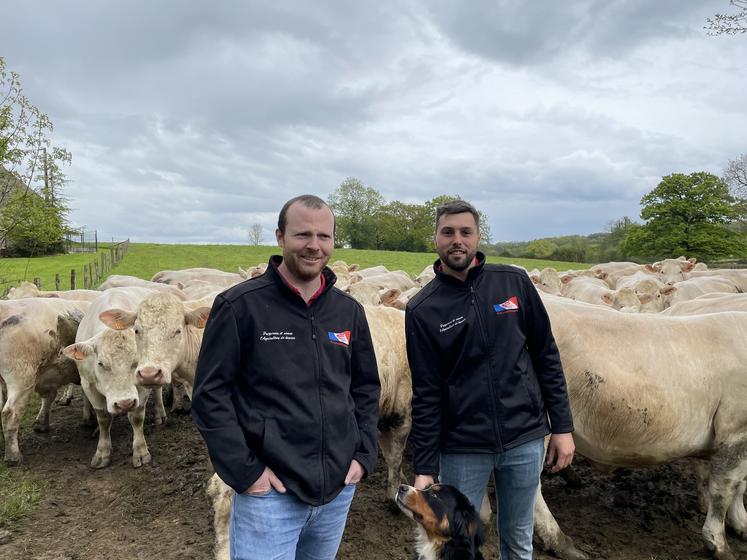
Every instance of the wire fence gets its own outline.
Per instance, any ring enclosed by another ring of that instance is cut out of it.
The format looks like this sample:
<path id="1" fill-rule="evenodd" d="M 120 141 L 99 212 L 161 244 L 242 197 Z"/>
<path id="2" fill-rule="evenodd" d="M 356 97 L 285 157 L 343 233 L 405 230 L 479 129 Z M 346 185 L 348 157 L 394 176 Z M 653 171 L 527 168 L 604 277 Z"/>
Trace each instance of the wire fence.
<path id="1" fill-rule="evenodd" d="M 119 264 L 128 252 L 130 240 L 126 239 L 111 246 L 108 251 L 103 251 L 93 255 L 91 260 L 83 265 L 82 270 L 78 267 L 63 272 L 55 273 L 53 283 L 43 285 L 41 277 L 27 277 L 11 279 L 5 278 L 0 278 L 0 293 L 4 299 L 12 288 L 25 281 L 31 281 L 41 290 L 49 291 L 56 290 L 94 289 L 97 284 Z"/>

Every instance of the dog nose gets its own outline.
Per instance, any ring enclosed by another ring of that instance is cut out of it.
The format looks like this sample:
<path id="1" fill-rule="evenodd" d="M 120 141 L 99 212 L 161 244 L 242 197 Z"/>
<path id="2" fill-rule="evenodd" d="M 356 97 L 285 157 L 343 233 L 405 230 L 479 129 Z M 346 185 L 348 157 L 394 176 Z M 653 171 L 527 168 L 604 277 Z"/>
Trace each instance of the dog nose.
<path id="1" fill-rule="evenodd" d="M 408 490 L 409 486 L 404 484 L 401 484 L 399 488 L 400 493 L 401 492 L 405 492 Z"/>

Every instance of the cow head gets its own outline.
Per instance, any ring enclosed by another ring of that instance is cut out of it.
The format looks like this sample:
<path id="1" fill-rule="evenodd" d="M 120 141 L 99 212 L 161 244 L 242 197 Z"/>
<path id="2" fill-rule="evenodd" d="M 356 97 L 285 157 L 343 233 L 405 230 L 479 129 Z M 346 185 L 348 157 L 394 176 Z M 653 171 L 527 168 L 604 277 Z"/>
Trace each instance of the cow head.
<path id="1" fill-rule="evenodd" d="M 144 299 L 135 313 L 117 309 L 108 310 L 99 315 L 99 319 L 113 329 L 133 328 L 137 347 L 137 358 L 136 377 L 142 385 L 149 386 L 170 384 L 173 372 L 187 357 L 187 351 L 190 347 L 188 327 L 204 328 L 210 309 L 206 306 L 193 311 L 188 309 L 175 297 L 166 293 L 156 293 Z"/>
<path id="2" fill-rule="evenodd" d="M 72 344 L 64 348 L 63 354 L 78 363 L 81 376 L 89 382 L 93 382 L 98 393 L 105 397 L 107 411 L 111 414 L 115 415 L 130 411 L 138 407 L 142 401 L 136 382 L 135 372 L 136 362 L 136 344 L 133 329 L 117 330 L 106 329 L 90 339 Z"/>

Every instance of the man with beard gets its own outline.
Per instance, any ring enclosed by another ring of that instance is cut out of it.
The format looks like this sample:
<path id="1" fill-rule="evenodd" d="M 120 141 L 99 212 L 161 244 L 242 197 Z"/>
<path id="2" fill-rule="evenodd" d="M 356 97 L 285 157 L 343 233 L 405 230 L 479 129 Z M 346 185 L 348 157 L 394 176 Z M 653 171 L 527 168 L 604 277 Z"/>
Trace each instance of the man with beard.
<path id="1" fill-rule="evenodd" d="M 416 488 L 423 489 L 440 477 L 440 482 L 458 487 L 479 509 L 490 474 L 494 473 L 498 507 L 497 523 L 501 560 L 532 559 L 533 511 L 542 465 L 545 436 L 551 433 L 546 462 L 554 473 L 571 463 L 574 451 L 572 418 L 560 358 L 544 307 L 528 275 L 516 267 L 486 264 L 484 255 L 477 251 L 480 239 L 479 214 L 471 204 L 457 199 L 437 208 L 435 244 L 439 258 L 434 265 L 436 276 L 406 306 L 407 349 L 413 384 L 411 444 Z"/>
<path id="2" fill-rule="evenodd" d="M 272 256 L 266 274 L 239 284 L 216 297 L 205 331 L 197 367 L 192 408 L 193 419 L 205 439 L 213 465 L 220 478 L 235 490 L 230 521 L 231 558 L 245 560 L 286 559 L 333 560 L 339 546 L 356 483 L 373 470 L 377 455 L 379 380 L 373 347 L 363 308 L 354 299 L 333 287 L 336 277 L 326 265 L 332 253 L 335 221 L 331 209 L 317 196 L 305 195 L 288 200 L 280 212 L 276 237 L 284 256 Z"/>

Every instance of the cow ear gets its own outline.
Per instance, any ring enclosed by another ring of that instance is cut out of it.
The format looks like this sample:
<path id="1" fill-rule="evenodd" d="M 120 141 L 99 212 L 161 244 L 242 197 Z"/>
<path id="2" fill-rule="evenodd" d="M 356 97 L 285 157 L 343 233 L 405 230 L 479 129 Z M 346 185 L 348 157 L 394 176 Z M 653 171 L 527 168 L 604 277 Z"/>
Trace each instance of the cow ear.
<path id="1" fill-rule="evenodd" d="M 78 343 L 72 344 L 64 348 L 62 352 L 67 357 L 74 360 L 80 361 L 85 359 L 92 354 L 94 350 L 93 345 L 88 342 L 82 342 Z"/>
<path id="2" fill-rule="evenodd" d="M 205 327 L 211 308 L 205 306 L 197 309 L 193 311 L 185 313 L 185 321 L 187 325 L 191 325 L 197 328 L 201 329 Z"/>
<path id="3" fill-rule="evenodd" d="M 682 272 L 688 272 L 692 271 L 695 266 L 695 264 L 694 260 L 689 260 L 691 261 L 688 261 L 684 264 L 681 267 Z"/>
<path id="4" fill-rule="evenodd" d="M 644 267 L 645 270 L 650 273 L 657 273 L 658 271 L 657 267 L 651 264 L 646 264 Z"/>
<path id="5" fill-rule="evenodd" d="M 608 277 L 608 273 L 605 271 L 601 271 L 595 274 L 596 278 L 603 280 L 606 280 Z"/>
<path id="6" fill-rule="evenodd" d="M 238 266 L 238 274 L 244 279 L 248 279 L 249 275 L 249 273 L 240 266 Z"/>
<path id="7" fill-rule="evenodd" d="M 360 266 L 359 264 L 352 264 L 348 266 L 348 271 L 351 272 L 351 273 L 359 270 Z"/>
<path id="8" fill-rule="evenodd" d="M 540 283 L 540 277 L 537 275 L 533 274 L 529 276 L 534 285 L 536 285 Z"/>
<path id="9" fill-rule="evenodd" d="M 697 258 L 693 257 L 690 258 L 686 260 L 694 265 L 697 263 Z"/>
<path id="10" fill-rule="evenodd" d="M 123 330 L 133 326 L 137 317 L 137 313 L 115 308 L 104 311 L 99 314 L 99 320 L 107 326 L 115 330 Z"/>
<path id="11" fill-rule="evenodd" d="M 660 289 L 660 293 L 663 295 L 670 295 L 677 291 L 677 287 L 675 286 L 668 285 Z"/>
<path id="12" fill-rule="evenodd" d="M 608 305 L 612 305 L 613 303 L 613 296 L 609 293 L 604 293 L 601 297 L 603 303 Z"/>
<path id="13" fill-rule="evenodd" d="M 401 290 L 396 288 L 392 288 L 387 290 L 380 294 L 381 304 L 387 306 L 392 306 L 393 302 L 395 302 L 401 293 Z"/>
<path id="14" fill-rule="evenodd" d="M 649 293 L 645 293 L 641 294 L 638 294 L 638 298 L 642 305 L 650 302 L 653 300 L 653 295 Z"/>
<path id="15" fill-rule="evenodd" d="M 561 283 L 565 285 L 570 284 L 568 283 L 572 282 L 574 277 L 570 275 L 566 275 L 561 278 Z"/>

